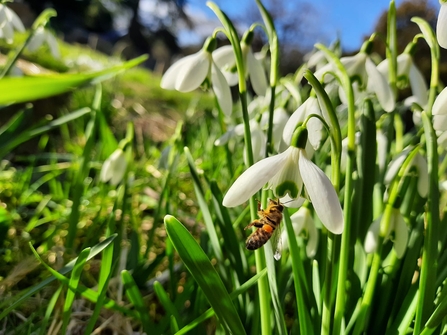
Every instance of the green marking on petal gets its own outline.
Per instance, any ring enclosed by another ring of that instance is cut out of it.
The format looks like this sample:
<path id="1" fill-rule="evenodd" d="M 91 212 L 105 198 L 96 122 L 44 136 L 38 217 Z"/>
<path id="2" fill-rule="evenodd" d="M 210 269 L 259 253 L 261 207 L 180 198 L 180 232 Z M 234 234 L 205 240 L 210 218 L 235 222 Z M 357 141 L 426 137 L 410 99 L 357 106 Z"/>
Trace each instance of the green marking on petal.
<path id="1" fill-rule="evenodd" d="M 274 189 L 275 196 L 280 197 L 284 197 L 288 192 L 289 196 L 293 199 L 295 199 L 298 197 L 298 193 L 299 191 L 297 186 L 295 182 L 291 181 L 284 181 L 284 182 L 277 186 L 275 190 Z"/>

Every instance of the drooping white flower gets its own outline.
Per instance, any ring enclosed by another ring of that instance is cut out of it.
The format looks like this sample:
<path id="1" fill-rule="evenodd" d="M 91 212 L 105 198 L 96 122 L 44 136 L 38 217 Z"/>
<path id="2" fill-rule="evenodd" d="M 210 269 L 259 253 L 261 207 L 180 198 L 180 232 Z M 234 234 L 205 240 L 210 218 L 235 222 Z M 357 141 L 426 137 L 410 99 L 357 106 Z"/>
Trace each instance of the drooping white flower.
<path id="1" fill-rule="evenodd" d="M 3 4 L 0 4 L 0 38 L 5 39 L 7 43 L 12 43 L 14 34 L 14 30 L 21 32 L 26 31 L 20 19 L 16 13 L 9 8 Z"/>
<path id="2" fill-rule="evenodd" d="M 446 86 L 437 97 L 435 100 L 432 110 L 433 118 L 433 126 L 435 130 L 443 132 L 447 130 L 447 88 Z"/>
<path id="3" fill-rule="evenodd" d="M 402 258 L 405 252 L 407 246 L 408 238 L 408 229 L 404 219 L 398 208 L 393 208 L 387 232 L 385 238 L 387 241 L 390 237 L 391 233 L 395 232 L 394 233 L 393 241 L 394 243 L 393 247 L 396 253 L 398 258 Z M 380 217 L 373 222 L 368 230 L 365 240 L 364 248 L 367 253 L 371 253 L 377 250 L 378 241 L 381 221 L 382 217 Z"/>
<path id="4" fill-rule="evenodd" d="M 209 50 L 212 46 L 213 40 L 209 39 L 201 50 L 194 54 L 184 57 L 172 65 L 163 76 L 161 82 L 160 86 L 165 89 L 172 90 L 176 90 L 182 92 L 190 92 L 200 87 L 207 78 L 211 81 L 211 84 L 219 105 L 225 115 L 231 115 L 232 109 L 232 103 L 231 92 L 227 81 L 219 68 L 215 63 Z"/>
<path id="5" fill-rule="evenodd" d="M 438 17 L 436 31 L 437 39 L 439 44 L 442 48 L 447 49 L 447 1 L 443 0 L 439 0 L 440 4 L 441 5 Z"/>
<path id="6" fill-rule="evenodd" d="M 417 187 L 419 195 L 424 198 L 427 197 L 428 191 L 428 185 L 429 181 L 427 159 L 418 152 L 411 163 L 416 169 L 418 172 L 418 178 Z M 404 150 L 391 161 L 389 165 L 386 173 L 384 179 L 385 185 L 390 185 L 392 181 L 395 177 L 410 152 L 409 150 Z"/>
<path id="7" fill-rule="evenodd" d="M 294 200 L 306 193 L 313 205 L 315 210 L 321 221 L 326 227 L 330 231 L 335 234 L 341 234 L 344 226 L 344 221 L 340 203 L 334 188 L 329 179 L 321 169 L 308 159 L 305 149 L 303 148 L 307 142 L 307 130 L 303 129 L 298 129 L 294 140 L 292 144 L 287 150 L 280 154 L 263 159 L 250 167 L 235 181 L 226 194 L 223 200 L 223 205 L 227 207 L 234 207 L 239 205 L 246 201 L 266 184 L 268 183 L 267 188 L 273 190 L 275 197 L 281 198 L 287 195 Z"/>
<path id="8" fill-rule="evenodd" d="M 379 70 L 366 52 L 362 51 L 353 56 L 343 57 L 340 60 L 346 69 L 347 73 L 353 80 L 359 82 L 359 88 L 364 89 L 371 93 L 375 93 L 380 104 L 386 112 L 390 112 L 394 110 L 395 106 L 395 98 L 387 79 Z M 331 62 L 316 72 L 315 75 L 320 81 L 322 79 L 323 75 L 329 71 L 334 71 L 335 67 Z"/>
<path id="9" fill-rule="evenodd" d="M 409 52 L 405 52 L 397 57 L 397 74 L 399 83 L 402 87 L 406 87 L 409 82 L 415 100 L 420 106 L 424 107 L 428 102 L 427 85 L 423 76 L 421 72 L 414 63 L 414 59 Z M 382 73 L 385 78 L 388 78 L 389 68 L 389 63 L 388 59 L 385 59 L 377 66 L 378 70 Z"/>
<path id="10" fill-rule="evenodd" d="M 109 156 L 103 164 L 100 174 L 100 179 L 102 182 L 106 182 L 110 181 L 111 185 L 116 185 L 121 182 L 123 178 L 127 168 L 127 161 L 124 153 L 122 149 L 118 148 Z"/>
<path id="11" fill-rule="evenodd" d="M 54 58 L 59 58 L 61 57 L 57 41 L 54 35 L 49 31 L 43 27 L 39 27 L 35 32 L 29 43 L 27 47 L 29 51 L 33 52 L 43 45 L 43 44 L 47 44 L 50 50 L 50 51 Z"/>
<path id="12" fill-rule="evenodd" d="M 285 126 L 283 134 L 283 139 L 285 143 L 290 144 L 295 129 L 299 124 L 304 122 L 307 117 L 312 114 L 322 116 L 322 112 L 319 105 L 318 101 L 316 97 L 310 96 L 290 117 Z M 311 118 L 307 124 L 308 134 L 308 138 L 310 143 L 314 149 L 317 149 L 320 145 L 324 135 L 323 125 L 321 121 L 315 118 Z"/>
<path id="13" fill-rule="evenodd" d="M 258 161 L 265 155 L 266 137 L 264 133 L 261 128 L 261 125 L 255 120 L 250 120 L 250 128 L 252 147 L 254 163 Z M 233 127 L 229 127 L 227 132 L 222 135 L 222 136 L 215 140 L 214 145 L 219 146 L 225 145 L 231 138 L 236 137 L 243 137 L 244 133 L 244 124 L 239 124 Z M 246 150 L 244 150 L 244 160 L 247 164 Z"/>
<path id="14" fill-rule="evenodd" d="M 241 42 L 241 48 L 245 63 L 246 77 L 248 76 L 254 91 L 258 96 L 265 96 L 268 88 L 268 84 L 265 70 L 261 61 L 257 58 L 255 56 L 251 49 L 251 46 L 243 39 Z M 238 82 L 238 75 L 236 67 L 236 59 L 231 44 L 217 49 L 213 53 L 213 58 L 216 64 L 222 71 L 229 85 L 234 87 Z"/>
<path id="15" fill-rule="evenodd" d="M 306 253 L 308 258 L 312 258 L 316 255 L 318 245 L 319 237 L 319 233 L 311 214 L 310 210 L 304 206 L 299 208 L 297 212 L 290 217 L 294 231 L 297 236 L 301 234 L 305 236 L 307 240 L 306 249 Z M 288 248 L 287 230 L 283 228 L 282 236 L 283 248 Z"/>

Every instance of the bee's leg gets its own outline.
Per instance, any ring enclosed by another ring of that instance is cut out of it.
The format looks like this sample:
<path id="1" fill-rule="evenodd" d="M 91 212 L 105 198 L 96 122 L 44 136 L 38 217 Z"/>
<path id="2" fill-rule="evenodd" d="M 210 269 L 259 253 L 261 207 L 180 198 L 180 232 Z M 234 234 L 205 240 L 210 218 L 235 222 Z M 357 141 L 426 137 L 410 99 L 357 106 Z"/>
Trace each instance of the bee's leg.
<path id="1" fill-rule="evenodd" d="M 263 225 L 259 220 L 255 220 L 252 222 L 244 228 L 244 230 L 249 229 L 247 228 L 253 227 L 253 226 L 257 228 L 261 228 Z"/>

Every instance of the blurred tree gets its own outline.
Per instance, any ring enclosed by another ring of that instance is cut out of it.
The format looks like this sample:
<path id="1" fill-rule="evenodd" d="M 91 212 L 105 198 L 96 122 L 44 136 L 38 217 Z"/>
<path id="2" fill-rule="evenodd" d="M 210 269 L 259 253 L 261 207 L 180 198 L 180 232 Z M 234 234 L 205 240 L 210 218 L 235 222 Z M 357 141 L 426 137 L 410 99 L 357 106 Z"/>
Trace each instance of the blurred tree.
<path id="1" fill-rule="evenodd" d="M 153 46 L 161 41 L 170 55 L 180 51 L 177 41 L 171 30 L 175 28 L 175 23 L 180 18 L 188 25 L 192 25 L 184 11 L 185 0 L 153 0 L 149 1 L 131 0 L 50 0 L 43 1 L 39 0 L 22 0 L 27 3 L 37 15 L 46 8 L 51 7 L 57 11 L 58 16 L 52 19 L 51 23 L 54 29 L 63 33 L 67 41 L 74 42 L 87 43 L 90 33 L 100 34 L 103 39 L 113 44 L 120 40 L 121 50 L 127 49 L 124 56 L 133 57 L 146 53 L 153 55 Z M 145 12 L 146 17 L 142 17 L 141 8 L 144 3 L 149 3 L 155 7 L 163 7 L 165 15 L 159 17 Z M 123 37 L 114 31 L 114 23 L 118 20 L 122 21 L 127 19 L 127 34 Z M 112 46 L 100 48 L 96 43 L 100 51 L 112 53 Z M 155 58 L 149 59 L 149 66 L 153 68 Z"/>

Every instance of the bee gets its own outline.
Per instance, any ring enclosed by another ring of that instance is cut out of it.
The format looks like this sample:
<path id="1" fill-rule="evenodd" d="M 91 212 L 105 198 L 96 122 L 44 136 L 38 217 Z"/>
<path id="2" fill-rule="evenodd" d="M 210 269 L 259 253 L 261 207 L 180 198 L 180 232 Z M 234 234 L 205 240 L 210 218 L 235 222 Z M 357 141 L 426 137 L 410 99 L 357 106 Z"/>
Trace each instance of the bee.
<path id="1" fill-rule="evenodd" d="M 276 201 L 269 198 L 269 203 L 266 209 L 264 210 L 260 208 L 260 203 L 258 203 L 258 213 L 259 219 L 255 220 L 244 228 L 247 229 L 253 226 L 257 228 L 246 240 L 246 248 L 249 250 L 255 250 L 266 244 L 269 239 L 275 234 L 275 238 L 272 240 L 273 244 L 273 250 L 276 250 L 275 255 L 275 259 L 280 259 L 280 250 L 276 248 L 279 245 L 280 239 L 279 229 L 283 215 L 282 214 L 284 208 L 279 199 Z"/>

